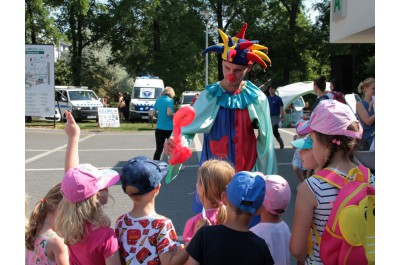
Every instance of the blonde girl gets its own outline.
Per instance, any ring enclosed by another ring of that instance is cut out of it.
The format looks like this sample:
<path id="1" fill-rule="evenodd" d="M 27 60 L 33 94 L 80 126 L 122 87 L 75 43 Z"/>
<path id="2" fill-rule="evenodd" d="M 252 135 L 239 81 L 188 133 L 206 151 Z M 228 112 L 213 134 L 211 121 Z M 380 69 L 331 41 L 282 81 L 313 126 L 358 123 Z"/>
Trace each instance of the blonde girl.
<path id="1" fill-rule="evenodd" d="M 203 212 L 196 215 L 191 218 L 186 222 L 183 234 L 183 239 L 187 244 L 194 235 L 198 228 L 204 223 L 216 225 L 225 223 L 227 216 L 225 205 L 222 204 L 221 199 L 221 194 L 226 191 L 226 187 L 235 173 L 235 171 L 232 165 L 225 161 L 215 159 L 211 159 L 203 163 L 198 172 L 197 181 L 197 189 L 200 201 L 203 206 Z"/>
<path id="2" fill-rule="evenodd" d="M 66 112 L 67 123 L 65 129 L 68 139 L 65 160 L 65 174 L 61 183 L 61 189 L 63 196 L 58 208 L 58 212 L 55 222 L 55 228 L 58 234 L 64 237 L 64 242 L 68 247 L 70 264 L 101 265 L 121 265 L 118 243 L 114 230 L 110 227 L 110 220 L 102 210 L 102 205 L 106 203 L 107 188 L 121 180 L 119 174 L 113 170 L 100 170 L 89 164 L 79 164 L 78 146 L 80 133 L 80 128 L 76 123 L 70 112 Z"/>
<path id="3" fill-rule="evenodd" d="M 54 228 L 54 221 L 57 209 L 62 199 L 62 194 L 60 188 L 62 184 L 58 184 L 51 188 L 43 198 L 38 201 L 33 211 L 32 212 L 27 225 L 25 235 L 26 257 L 26 264 L 47 264 L 45 265 L 55 264 L 59 265 L 68 264 L 68 247 L 63 243 L 63 239 L 58 236 Z"/>

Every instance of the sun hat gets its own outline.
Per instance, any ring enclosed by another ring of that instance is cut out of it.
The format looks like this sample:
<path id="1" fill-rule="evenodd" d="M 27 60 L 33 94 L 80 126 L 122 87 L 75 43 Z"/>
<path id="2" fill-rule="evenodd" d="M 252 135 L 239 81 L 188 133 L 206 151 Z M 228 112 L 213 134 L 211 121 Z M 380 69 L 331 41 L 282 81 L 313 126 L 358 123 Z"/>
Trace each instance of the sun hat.
<path id="1" fill-rule="evenodd" d="M 230 202 L 236 207 L 242 210 L 249 212 L 253 214 L 262 206 L 265 194 L 265 180 L 263 176 L 256 172 L 240 171 L 234 175 L 231 181 L 227 186 L 226 190 L 227 196 Z"/>
<path id="2" fill-rule="evenodd" d="M 245 39 L 245 32 L 247 28 L 247 23 L 245 23 L 243 27 L 235 37 L 232 37 L 224 33 L 222 30 L 218 29 L 218 31 L 224 43 L 215 44 L 217 45 L 210 46 L 203 51 L 202 54 L 203 55 L 210 52 L 220 53 L 223 60 L 236 64 L 243 65 L 249 65 L 253 64 L 253 61 L 259 63 L 262 67 L 266 69 L 267 67 L 266 63 L 262 60 L 268 61 L 271 65 L 271 61 L 267 55 L 263 52 L 261 50 L 268 52 L 268 48 L 262 45 L 259 45 L 257 40 L 250 41 Z"/>
<path id="3" fill-rule="evenodd" d="M 152 160 L 145 156 L 139 156 L 131 159 L 123 166 L 121 176 L 121 182 L 123 191 L 126 192 L 126 186 L 133 186 L 139 190 L 139 191 L 132 195 L 143 195 L 155 189 L 161 182 L 163 178 L 167 175 L 168 171 L 168 164 L 162 161 L 156 160 Z"/>
<path id="4" fill-rule="evenodd" d="M 331 99 L 327 99 L 321 101 L 314 110 L 311 115 L 309 120 L 300 124 L 296 128 L 297 134 L 308 134 L 313 131 L 316 131 L 328 135 L 342 135 L 347 136 L 353 138 L 362 138 L 363 130 L 361 126 L 359 126 L 359 130 L 358 132 L 347 130 L 347 128 L 351 123 L 355 122 L 360 123 L 349 106 L 340 102 L 336 100 Z"/>
<path id="5" fill-rule="evenodd" d="M 284 178 L 279 175 L 268 175 L 265 184 L 265 190 L 264 205 L 267 211 L 272 214 L 276 215 L 280 215 L 283 211 L 275 211 L 278 210 L 285 210 L 288 206 L 290 202 L 291 196 L 291 191 L 290 187 L 288 183 Z"/>
<path id="6" fill-rule="evenodd" d="M 64 195 L 64 197 L 67 201 L 76 203 L 84 200 L 89 198 L 94 195 L 100 190 L 106 188 L 115 184 L 120 180 L 120 176 L 117 171 L 109 169 L 100 170 L 90 164 L 81 164 L 76 167 L 69 169 L 65 174 L 62 180 L 61 185 L 61 190 Z"/>
<path id="7" fill-rule="evenodd" d="M 307 136 L 300 138 L 290 142 L 292 146 L 293 146 L 298 149 L 312 149 L 313 143 L 313 142 L 309 134 Z"/>

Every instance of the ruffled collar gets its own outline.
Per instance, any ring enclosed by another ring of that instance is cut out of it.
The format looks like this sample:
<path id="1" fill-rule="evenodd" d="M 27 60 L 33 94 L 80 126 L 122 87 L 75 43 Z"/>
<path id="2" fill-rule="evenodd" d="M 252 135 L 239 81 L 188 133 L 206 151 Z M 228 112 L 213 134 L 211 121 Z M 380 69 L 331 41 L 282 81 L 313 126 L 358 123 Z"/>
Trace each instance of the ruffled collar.
<path id="1" fill-rule="evenodd" d="M 227 108 L 236 109 L 245 109 L 250 104 L 251 104 L 258 98 L 260 91 L 254 84 L 249 81 L 245 81 L 245 83 L 242 87 L 241 93 L 232 93 L 225 91 L 220 85 L 220 81 L 207 86 L 205 89 L 209 92 L 209 96 L 213 98 L 217 98 L 217 105 Z"/>

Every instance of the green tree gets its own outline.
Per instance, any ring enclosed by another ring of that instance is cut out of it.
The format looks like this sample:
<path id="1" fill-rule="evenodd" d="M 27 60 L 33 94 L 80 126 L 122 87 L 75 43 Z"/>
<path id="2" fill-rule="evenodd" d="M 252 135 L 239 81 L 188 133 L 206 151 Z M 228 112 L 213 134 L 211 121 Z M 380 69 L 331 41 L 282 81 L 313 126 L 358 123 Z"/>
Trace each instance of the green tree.
<path id="1" fill-rule="evenodd" d="M 51 1 L 41 0 L 25 0 L 25 43 L 30 44 L 58 44 L 60 38 L 60 34 L 57 28 L 54 17 L 52 15 L 54 8 L 50 5 Z"/>
<path id="2" fill-rule="evenodd" d="M 101 35 L 97 34 L 97 28 L 99 23 L 98 19 L 100 14 L 106 10 L 106 6 L 98 1 L 92 0 L 71 0 L 69 1 L 59 1 L 59 11 L 60 11 L 57 22 L 59 27 L 67 36 L 71 44 L 70 52 L 71 58 L 71 66 L 73 77 L 73 84 L 78 86 L 81 85 L 82 77 L 82 69 L 83 63 L 82 58 L 84 49 L 89 45 L 95 44 L 100 41 Z"/>
<path id="3" fill-rule="evenodd" d="M 197 1 L 132 1 L 123 0 L 121 1 L 110 1 L 108 17 L 107 34 L 106 39 L 110 43 L 112 52 L 110 63 L 122 65 L 132 77 L 143 75 L 155 75 L 163 79 L 165 84 L 174 87 L 177 94 L 185 90 L 198 90 L 200 73 L 203 73 L 204 59 L 201 55 L 204 41 L 204 25 L 197 7 Z"/>

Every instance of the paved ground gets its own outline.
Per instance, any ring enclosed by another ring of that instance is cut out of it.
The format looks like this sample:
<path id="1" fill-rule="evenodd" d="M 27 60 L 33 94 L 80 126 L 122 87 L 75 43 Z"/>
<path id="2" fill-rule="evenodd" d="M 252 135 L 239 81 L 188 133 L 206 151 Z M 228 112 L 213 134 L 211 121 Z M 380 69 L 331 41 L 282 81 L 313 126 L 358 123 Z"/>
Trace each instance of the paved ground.
<path id="1" fill-rule="evenodd" d="M 35 204 L 52 186 L 61 181 L 63 174 L 65 149 L 67 141 L 64 131 L 52 129 L 25 128 L 25 189 L 29 197 L 29 213 L 31 212 Z M 140 155 L 145 155 L 152 158 L 155 148 L 154 131 L 147 131 L 131 133 L 114 133 L 92 130 L 81 132 L 81 139 L 79 149 L 80 163 L 90 163 L 99 168 L 111 168 L 119 172 L 128 159 Z M 193 155 L 184 165 L 183 171 L 168 185 L 163 183 L 160 193 L 156 200 L 156 211 L 170 218 L 173 222 L 179 236 L 182 235 L 185 222 L 193 215 L 191 208 L 202 138 L 201 133 L 192 147 Z M 290 147 L 290 142 L 294 134 L 294 129 L 286 128 L 280 130 L 285 145 L 285 149 L 279 149 L 279 145 L 275 140 L 275 147 L 278 165 L 278 173 L 287 179 L 292 189 L 292 198 L 290 206 L 287 212 L 283 217 L 290 227 L 292 226 L 294 204 L 297 193 L 296 189 L 298 182 L 293 173 L 291 163 L 294 150 Z M 115 185 L 109 189 L 114 201 L 110 200 L 105 209 L 113 224 L 119 215 L 132 210 L 132 201 L 123 193 L 120 185 Z M 168 159 L 163 154 L 163 160 Z"/>

